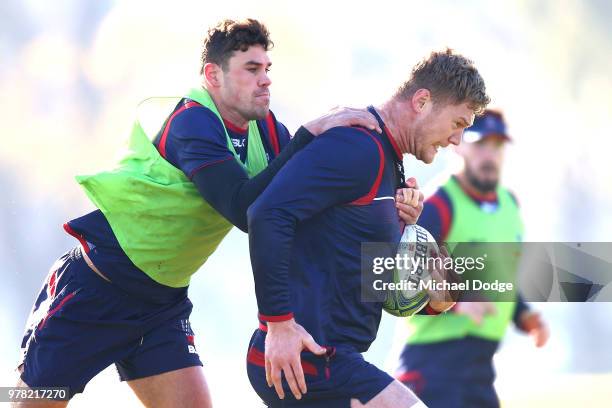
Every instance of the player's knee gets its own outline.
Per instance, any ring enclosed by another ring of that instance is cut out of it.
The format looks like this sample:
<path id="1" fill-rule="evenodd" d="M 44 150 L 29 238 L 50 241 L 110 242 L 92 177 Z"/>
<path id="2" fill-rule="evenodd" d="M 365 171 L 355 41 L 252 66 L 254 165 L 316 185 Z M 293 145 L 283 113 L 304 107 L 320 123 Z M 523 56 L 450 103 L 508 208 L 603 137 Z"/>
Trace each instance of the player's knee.
<path id="1" fill-rule="evenodd" d="M 198 366 L 193 366 L 168 372 L 134 380 L 127 382 L 143 405 L 148 408 L 169 408 L 177 406 L 177 401 L 180 401 L 180 407 L 195 408 L 203 407 L 208 408 L 212 407 L 212 402 L 208 388 L 202 369 Z"/>
<path id="2" fill-rule="evenodd" d="M 407 387 L 395 379 L 384 389 L 366 404 L 362 404 L 358 399 L 351 399 L 351 408 L 426 408 L 426 405 Z"/>
<path id="3" fill-rule="evenodd" d="M 34 400 L 32 401 L 15 401 L 11 402 L 9 406 L 12 408 L 62 408 L 67 407 L 68 401 L 41 400 Z M 15 371 L 17 375 L 17 378 L 15 382 L 15 387 L 24 388 L 30 388 L 30 386 L 21 378 L 24 368 L 22 363 Z"/>

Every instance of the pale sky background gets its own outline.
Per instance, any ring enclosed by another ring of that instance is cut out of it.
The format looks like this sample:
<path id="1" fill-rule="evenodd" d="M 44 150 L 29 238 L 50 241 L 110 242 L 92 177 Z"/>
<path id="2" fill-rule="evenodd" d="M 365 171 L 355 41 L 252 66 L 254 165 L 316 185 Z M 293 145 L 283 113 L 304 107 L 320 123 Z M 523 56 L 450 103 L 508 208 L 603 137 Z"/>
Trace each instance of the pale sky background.
<path id="1" fill-rule="evenodd" d="M 53 260 L 76 243 L 62 231 L 60 224 L 93 208 L 72 177 L 112 165 L 129 130 L 136 104 L 147 96 L 178 95 L 198 82 L 200 43 L 206 28 L 222 18 L 255 17 L 268 25 L 276 45 L 272 52 L 272 109 L 291 131 L 335 105 L 365 106 L 384 102 L 409 73 L 412 65 L 433 49 L 449 46 L 474 60 L 486 82 L 494 105 L 504 110 L 514 142 L 508 149 L 503 182 L 518 195 L 527 229 L 526 241 L 611 241 L 612 219 L 612 124 L 612 27 L 612 4 L 603 0 L 577 1 L 566 0 L 430 2 L 380 0 L 376 2 L 312 1 L 308 2 L 186 1 L 160 2 L 145 1 L 5 0 L 0 4 L 0 99 L 2 124 L 0 158 L 0 272 L 5 277 L 0 292 L 0 385 L 11 385 L 23 326 L 39 286 Z M 528 338 L 510 333 L 496 360 L 499 372 L 498 389 L 506 406 L 590 406 L 610 398 L 612 363 L 610 303 L 534 305 L 551 325 L 552 339 L 545 349 L 535 350 Z M 217 406 L 259 406 L 245 375 L 245 349 L 257 321 L 246 235 L 234 229 L 211 259 L 193 279 L 190 294 L 195 306 L 192 318 L 197 344 Z M 120 384 L 112 368 L 95 378 L 72 406 L 138 405 L 125 384 Z M 402 321 L 386 316 L 367 359 L 393 373 L 401 343 Z M 406 173 L 417 177 L 426 192 L 431 192 L 461 165 L 451 149 L 441 152 L 432 166 L 425 166 L 406 156 Z"/>

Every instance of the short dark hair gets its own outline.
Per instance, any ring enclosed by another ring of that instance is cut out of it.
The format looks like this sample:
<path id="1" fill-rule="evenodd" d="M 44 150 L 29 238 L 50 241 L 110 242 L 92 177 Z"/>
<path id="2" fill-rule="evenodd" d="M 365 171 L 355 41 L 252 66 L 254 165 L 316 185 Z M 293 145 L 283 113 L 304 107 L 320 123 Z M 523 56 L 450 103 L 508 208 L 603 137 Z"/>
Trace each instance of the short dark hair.
<path id="1" fill-rule="evenodd" d="M 204 65 L 208 63 L 214 63 L 222 67 L 223 71 L 228 69 L 228 61 L 233 55 L 234 51 L 240 50 L 245 52 L 250 46 L 257 45 L 261 45 L 266 51 L 274 45 L 270 38 L 269 32 L 265 25 L 254 19 L 248 19 L 241 21 L 236 21 L 229 19 L 224 19 L 215 26 L 209 29 L 203 41 L 203 48 L 201 56 L 201 63 L 200 74 L 204 74 Z"/>
<path id="2" fill-rule="evenodd" d="M 424 59 L 413 68 L 410 78 L 397 89 L 395 97 L 404 100 L 411 98 L 418 89 L 429 89 L 434 103 L 444 102 L 456 104 L 467 102 L 472 109 L 479 115 L 491 101 L 487 94 L 484 81 L 475 67 L 472 61 L 461 55 L 454 53 L 452 49 L 446 48 L 445 50 L 432 52 L 428 58 Z"/>

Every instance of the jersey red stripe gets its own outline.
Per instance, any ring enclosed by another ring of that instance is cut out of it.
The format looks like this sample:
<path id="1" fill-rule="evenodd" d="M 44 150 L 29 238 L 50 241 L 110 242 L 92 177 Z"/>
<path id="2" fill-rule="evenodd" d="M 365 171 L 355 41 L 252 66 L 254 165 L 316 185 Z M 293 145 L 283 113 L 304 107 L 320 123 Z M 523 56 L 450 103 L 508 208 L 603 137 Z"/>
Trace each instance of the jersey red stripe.
<path id="1" fill-rule="evenodd" d="M 166 142 L 171 123 L 174 118 L 179 114 L 185 110 L 195 106 L 201 106 L 199 103 L 192 101 L 186 103 L 174 112 L 170 117 L 166 123 L 164 130 L 159 142 L 158 150 L 161 156 L 166 160 Z"/>
<path id="2" fill-rule="evenodd" d="M 366 205 L 371 203 L 376 196 L 381 183 L 384 169 L 385 159 L 382 147 L 379 141 L 363 129 L 359 128 L 354 128 L 361 131 L 374 140 L 377 146 L 380 158 L 379 167 L 377 177 L 372 187 L 368 193 L 364 196 L 350 203 L 350 205 Z"/>
<path id="3" fill-rule="evenodd" d="M 88 244 L 87 242 L 82 235 L 79 234 L 70 227 L 68 223 L 65 223 L 63 226 L 64 230 L 70 235 L 74 237 L 79 241 L 85 252 L 85 253 L 89 253 L 90 249 Z"/>
<path id="4" fill-rule="evenodd" d="M 274 154 L 278 155 L 280 151 L 279 143 L 277 134 L 276 129 L 274 118 L 271 112 L 269 112 L 266 118 L 266 122 L 268 130 L 269 136 Z"/>

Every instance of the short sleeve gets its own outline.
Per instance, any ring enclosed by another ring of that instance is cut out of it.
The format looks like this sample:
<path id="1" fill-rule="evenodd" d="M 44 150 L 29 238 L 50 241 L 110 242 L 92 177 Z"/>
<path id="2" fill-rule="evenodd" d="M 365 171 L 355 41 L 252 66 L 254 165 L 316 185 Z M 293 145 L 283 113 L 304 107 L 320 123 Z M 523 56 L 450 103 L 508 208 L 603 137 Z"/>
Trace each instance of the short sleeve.
<path id="1" fill-rule="evenodd" d="M 232 152 L 228 150 L 225 131 L 221 122 L 215 114 L 207 108 L 199 106 L 187 109 L 174 117 L 171 123 L 166 141 L 166 158 L 171 164 L 180 169 L 191 179 L 199 169 L 228 160 L 235 160 Z"/>

